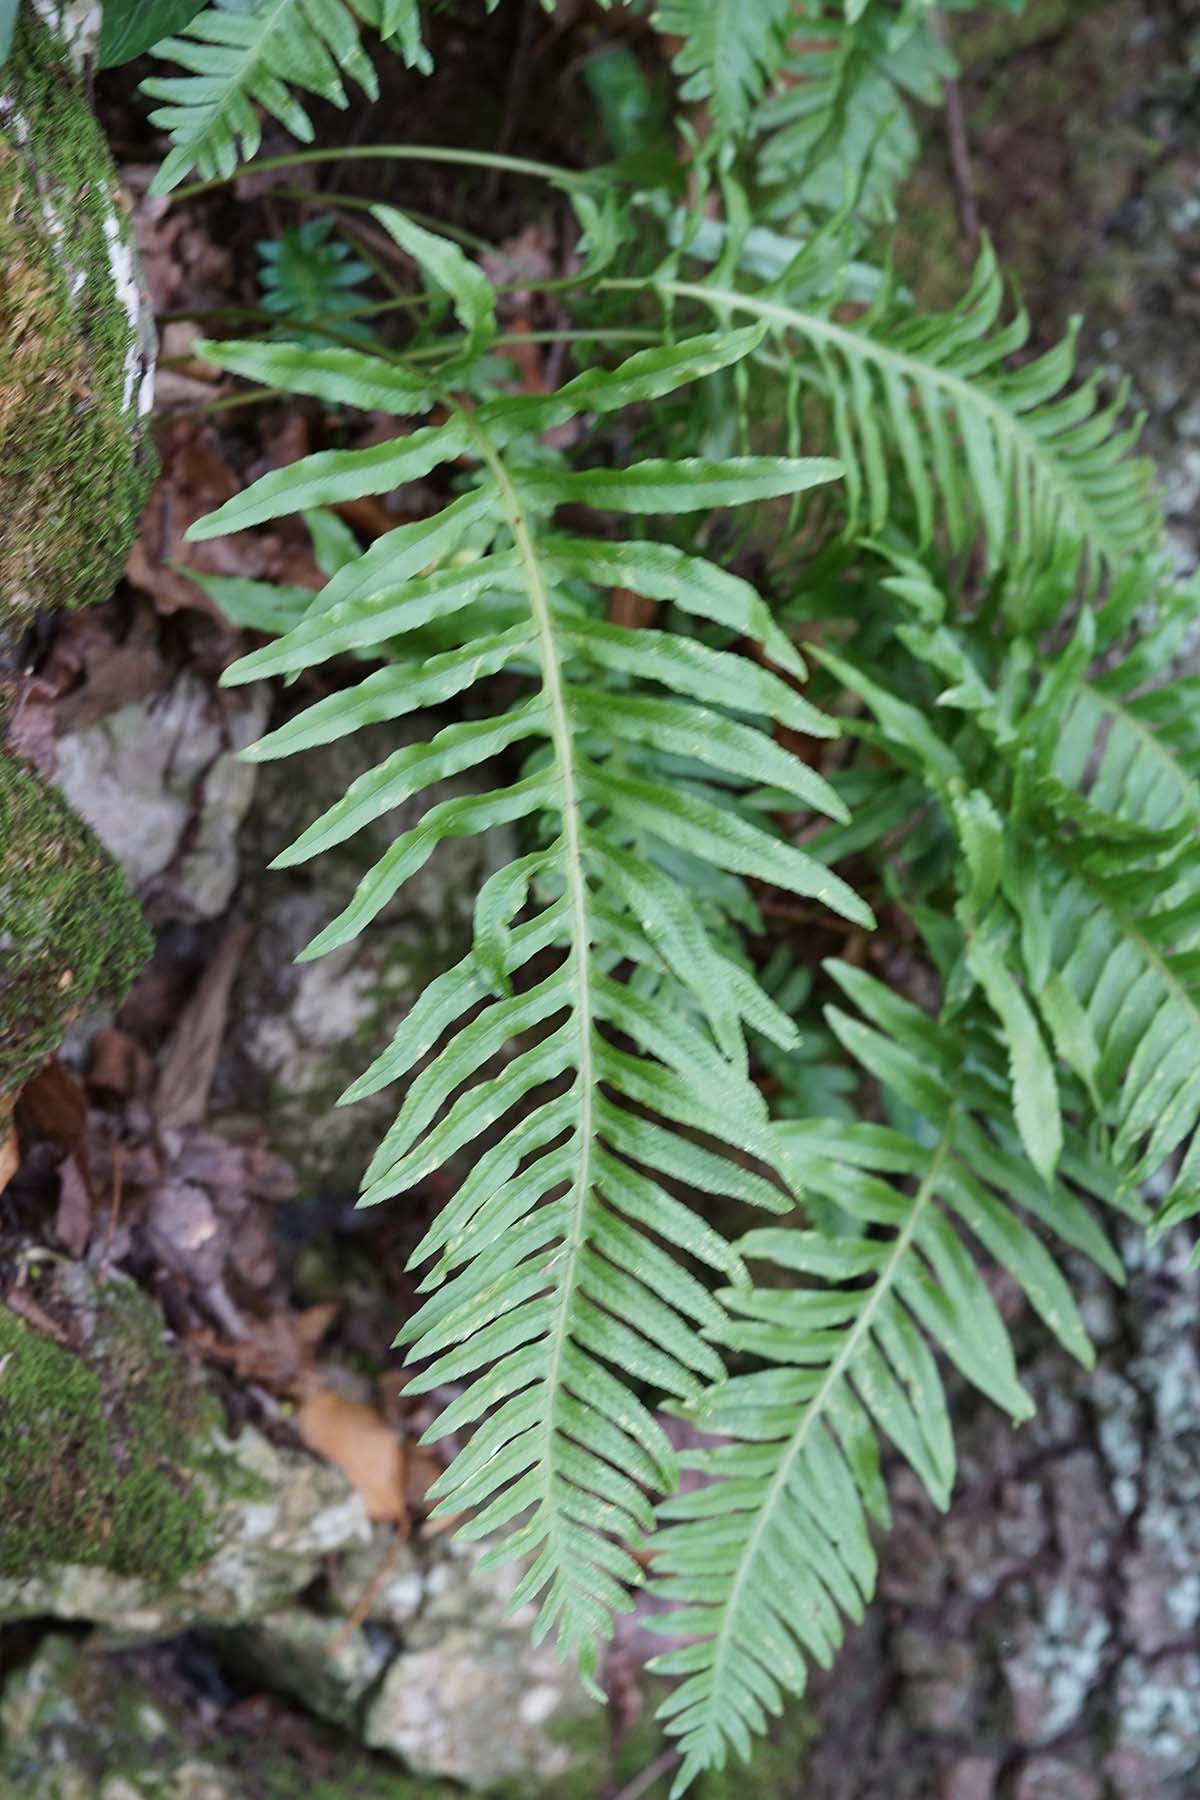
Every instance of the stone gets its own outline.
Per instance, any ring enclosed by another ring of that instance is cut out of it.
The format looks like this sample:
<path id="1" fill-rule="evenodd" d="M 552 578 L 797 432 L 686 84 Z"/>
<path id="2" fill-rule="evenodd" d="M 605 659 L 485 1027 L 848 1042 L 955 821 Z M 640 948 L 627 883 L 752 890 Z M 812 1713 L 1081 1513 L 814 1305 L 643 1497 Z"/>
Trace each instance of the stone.
<path id="1" fill-rule="evenodd" d="M 341 1619 L 351 1615 L 366 1593 L 372 1595 L 367 1618 L 399 1637 L 405 1636 L 419 1614 L 425 1595 L 425 1573 L 411 1544 L 396 1545 L 392 1527 L 376 1525 L 369 1547 L 349 1549 L 339 1556 L 326 1580 L 325 1602 L 331 1614 Z M 375 1584 L 386 1559 L 388 1564 L 385 1576 Z"/>
<path id="2" fill-rule="evenodd" d="M 348 1728 L 357 1724 L 362 1699 L 387 1668 L 393 1647 L 385 1634 L 357 1629 L 344 1638 L 342 1620 L 325 1618 L 296 1606 L 261 1618 L 221 1637 L 221 1657 L 243 1673 L 297 1699 L 311 1714 Z"/>
<path id="3" fill-rule="evenodd" d="M 310 1732 L 299 1713 L 287 1718 L 287 1749 L 271 1735 L 252 1738 L 228 1728 L 224 1712 L 189 1690 L 185 1669 L 169 1648 L 116 1657 L 96 1654 L 92 1646 L 53 1631 L 41 1639 L 32 1656 L 0 1685 L 0 1792 L 5 1800 L 293 1800 L 308 1793 L 318 1800 L 455 1800 L 450 1788 L 411 1781 L 383 1759 L 371 1758 L 352 1745 L 334 1746 L 327 1730 Z"/>
<path id="4" fill-rule="evenodd" d="M 445 842 L 355 941 L 316 960 L 297 964 L 295 957 L 348 903 L 363 876 L 428 805 L 471 790 L 465 778 L 441 783 L 418 802 L 405 803 L 298 869 L 270 870 L 268 864 L 363 774 L 414 736 L 398 726 L 376 726 L 370 731 L 259 768 L 255 801 L 240 839 L 244 901 L 259 927 L 240 966 L 231 1001 L 231 1027 L 214 1089 L 218 1103 L 266 1117 L 275 1147 L 318 1183 L 351 1194 L 398 1107 L 394 1085 L 345 1109 L 335 1105 L 342 1092 L 390 1042 L 410 1006 L 432 978 L 469 950 L 474 897 L 489 873 L 512 853 L 513 838 L 506 830 Z M 431 720 L 421 735 L 432 735 L 438 723 Z"/>
<path id="5" fill-rule="evenodd" d="M 1019 1771 L 1013 1791 L 1013 1800 L 1102 1800 L 1102 1787 L 1098 1775 L 1056 1756 L 1034 1758 Z"/>
<path id="6" fill-rule="evenodd" d="M 451 1627 L 426 1648 L 404 1652 L 394 1660 L 366 1711 L 364 1743 L 398 1758 L 419 1775 L 449 1778 L 471 1788 L 486 1789 L 504 1781 L 550 1781 L 563 1775 L 572 1761 L 568 1747 L 551 1736 L 547 1728 L 587 1714 L 593 1706 L 570 1667 L 561 1663 L 551 1645 L 532 1646 L 527 1630 L 488 1630 L 464 1625 Z"/>
<path id="7" fill-rule="evenodd" d="M 270 698 L 266 687 L 240 688 L 234 696 L 215 700 L 208 684 L 185 670 L 166 691 L 130 703 L 61 737 L 58 743 L 58 786 L 148 903 L 152 915 L 195 922 L 220 916 L 230 903 L 238 876 L 237 834 L 254 794 L 255 767 L 237 760 L 237 752 L 263 733 Z"/>
<path id="8" fill-rule="evenodd" d="M 213 1402 L 188 1379 L 186 1365 L 169 1348 L 158 1309 L 131 1281 L 112 1271 L 101 1287 L 83 1264 L 68 1264 L 58 1279 L 71 1285 L 71 1318 L 88 1336 L 81 1357 L 34 1332 L 0 1307 L 0 1350 L 5 1408 L 0 1414 L 0 1620 L 49 1616 L 104 1625 L 110 1641 L 129 1642 L 167 1636 L 197 1623 L 233 1625 L 279 1609 L 313 1580 L 329 1554 L 371 1541 L 364 1500 L 335 1466 L 277 1445 L 250 1426 L 231 1440 Z"/>

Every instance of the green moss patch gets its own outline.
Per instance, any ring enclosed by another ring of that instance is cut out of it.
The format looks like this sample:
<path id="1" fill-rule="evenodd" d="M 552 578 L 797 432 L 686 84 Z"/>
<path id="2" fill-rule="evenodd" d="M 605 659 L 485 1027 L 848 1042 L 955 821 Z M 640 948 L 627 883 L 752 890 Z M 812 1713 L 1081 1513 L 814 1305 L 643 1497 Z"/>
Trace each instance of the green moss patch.
<path id="1" fill-rule="evenodd" d="M 86 604 L 113 591 L 153 472 L 151 454 L 141 438 L 129 369 L 137 332 L 113 281 L 110 251 L 128 243 L 128 226 L 119 205 L 116 172 L 82 89 L 48 32 L 23 8 L 9 59 L 0 73 L 0 632 L 18 630 L 38 610 Z"/>
<path id="2" fill-rule="evenodd" d="M 0 1305 L 0 1577 L 33 1577 L 52 1564 L 84 1564 L 167 1584 L 207 1559 L 212 1549 L 198 1476 L 213 1471 L 212 1431 L 220 1419 L 214 1404 L 197 1388 L 163 1339 L 161 1318 L 153 1304 L 126 1280 L 112 1278 L 95 1290 L 95 1311 L 86 1358 L 31 1330 L 8 1309 Z"/>
<path id="3" fill-rule="evenodd" d="M 115 868 L 89 829 L 73 815 L 62 796 L 30 767 L 0 753 L 0 1099 L 11 1098 L 57 1046 L 68 1023 L 88 1008 L 119 1000 L 150 954 L 153 940 L 120 871 Z"/>

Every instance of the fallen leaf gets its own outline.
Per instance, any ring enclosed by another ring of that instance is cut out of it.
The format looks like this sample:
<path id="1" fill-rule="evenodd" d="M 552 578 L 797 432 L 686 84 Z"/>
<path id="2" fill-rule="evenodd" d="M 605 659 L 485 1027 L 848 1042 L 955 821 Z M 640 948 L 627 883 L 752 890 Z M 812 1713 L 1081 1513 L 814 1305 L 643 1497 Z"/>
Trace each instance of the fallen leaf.
<path id="1" fill-rule="evenodd" d="M 89 1185 L 82 1176 L 76 1156 L 72 1155 L 60 1168 L 60 1195 L 53 1228 L 55 1238 L 72 1258 L 81 1259 L 87 1248 L 91 1233 L 93 1209 Z"/>
<path id="2" fill-rule="evenodd" d="M 0 1121 L 0 1194 L 4 1191 L 16 1173 L 20 1162 L 19 1149 L 15 1129 L 10 1120 Z"/>
<path id="3" fill-rule="evenodd" d="M 116 1026 L 98 1030 L 91 1041 L 87 1081 L 90 1089 L 125 1099 L 143 1084 L 145 1054 L 130 1035 Z"/>
<path id="4" fill-rule="evenodd" d="M 36 1136 L 49 1139 L 73 1152 L 79 1152 L 87 1122 L 87 1100 L 84 1087 L 55 1056 L 22 1087 L 19 1100 L 22 1115 Z"/>
<path id="5" fill-rule="evenodd" d="M 228 932 L 179 1017 L 164 1050 L 153 1106 L 160 1128 L 166 1130 L 199 1123 L 204 1118 L 226 1018 L 231 985 L 240 959 L 254 930 L 249 924 L 237 925 Z"/>
<path id="6" fill-rule="evenodd" d="M 175 1180 L 165 1180 L 152 1193 L 147 1207 L 146 1234 L 149 1247 L 157 1260 L 166 1268 L 199 1289 L 206 1289 L 222 1279 L 228 1246 L 228 1234 L 218 1217 L 207 1192 L 196 1184 Z"/>
<path id="7" fill-rule="evenodd" d="M 341 1468 L 363 1497 L 369 1515 L 374 1521 L 399 1522 L 407 1517 L 405 1458 L 402 1443 L 372 1406 L 347 1399 L 331 1387 L 321 1387 L 303 1402 L 295 1421 L 306 1444 Z"/>

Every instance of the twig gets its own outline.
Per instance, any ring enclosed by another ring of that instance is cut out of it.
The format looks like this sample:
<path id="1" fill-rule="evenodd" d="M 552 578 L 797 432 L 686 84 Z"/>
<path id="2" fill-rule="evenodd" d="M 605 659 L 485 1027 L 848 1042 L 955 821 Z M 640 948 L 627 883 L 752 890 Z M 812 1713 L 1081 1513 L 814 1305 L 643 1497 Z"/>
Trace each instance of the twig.
<path id="1" fill-rule="evenodd" d="M 949 79 L 945 88 L 945 113 L 948 145 L 957 194 L 960 230 L 970 249 L 976 250 L 980 241 L 981 229 L 961 93 L 957 80 Z M 946 33 L 944 19 L 939 11 L 932 14 L 934 31 L 941 45 L 946 48 Z"/>
<path id="2" fill-rule="evenodd" d="M 659 1755 L 630 1782 L 613 1796 L 613 1800 L 641 1800 L 659 1778 L 674 1769 L 680 1760 L 680 1752 L 670 1747 Z"/>
<path id="3" fill-rule="evenodd" d="M 340 1629 L 326 1647 L 325 1653 L 328 1658 L 336 1657 L 368 1617 L 387 1577 L 394 1566 L 407 1540 L 406 1520 L 397 1525 L 392 1541 L 363 1593 Z"/>

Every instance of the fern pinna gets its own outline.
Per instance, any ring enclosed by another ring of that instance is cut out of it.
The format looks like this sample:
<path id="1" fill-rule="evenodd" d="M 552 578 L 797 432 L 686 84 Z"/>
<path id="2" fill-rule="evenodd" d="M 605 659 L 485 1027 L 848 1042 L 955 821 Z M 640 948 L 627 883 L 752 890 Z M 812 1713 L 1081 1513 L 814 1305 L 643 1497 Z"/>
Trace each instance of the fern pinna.
<path id="1" fill-rule="evenodd" d="M 285 865 L 316 855 L 403 801 L 520 745 L 525 757 L 513 782 L 433 804 L 395 843 L 305 955 L 331 950 L 359 932 L 445 837 L 535 820 L 535 847 L 488 880 L 477 898 L 472 954 L 429 986 L 386 1052 L 345 1097 L 371 1092 L 422 1065 L 366 1177 L 365 1205 L 408 1191 L 486 1133 L 491 1140 L 418 1252 L 433 1292 L 402 1334 L 425 1367 L 413 1387 L 468 1381 L 433 1433 L 478 1428 L 438 1486 L 444 1511 L 477 1507 L 470 1534 L 511 1526 L 501 1555 L 533 1554 L 520 1593 L 543 1595 L 541 1619 L 594 1671 L 599 1641 L 639 1570 L 629 1552 L 653 1522 L 648 1496 L 674 1486 L 672 1446 L 634 1385 L 685 1398 L 722 1369 L 703 1333 L 722 1317 L 708 1290 L 663 1243 L 736 1282 L 745 1278 L 739 1258 L 663 1181 L 784 1212 L 790 1203 L 788 1164 L 745 1060 L 747 1024 L 787 1044 L 796 1034 L 693 907 L 680 874 L 693 862 L 809 895 L 865 925 L 870 913 L 840 878 L 742 811 L 737 789 L 764 783 L 836 818 L 844 812 L 825 780 L 771 739 L 771 720 L 820 736 L 834 729 L 781 675 L 699 640 L 607 624 L 590 595 L 619 581 L 760 646 L 795 677 L 803 666 L 749 585 L 670 544 L 567 535 L 550 524 L 558 503 L 582 503 L 605 513 L 666 514 L 795 494 L 840 474 L 832 461 L 755 457 L 571 471 L 531 454 L 530 437 L 585 410 L 596 415 L 654 398 L 743 357 L 762 336 L 753 328 L 640 352 L 609 374 L 592 369 L 549 396 L 503 396 L 469 410 L 454 401 L 454 367 L 422 395 L 360 352 L 332 349 L 303 363 L 283 346 L 206 345 L 204 353 L 228 369 L 406 412 L 444 404 L 446 418 L 371 450 L 320 454 L 261 480 L 205 522 L 205 535 L 390 487 L 461 457 L 474 465 L 472 485 L 434 517 L 391 532 L 335 576 L 301 624 L 229 671 L 235 682 L 306 669 L 350 650 L 387 649 L 387 667 L 313 707 L 256 746 L 256 757 L 276 756 L 439 703 L 506 668 L 525 677 L 522 697 L 500 714 L 450 725 L 371 770 L 282 856 Z M 385 208 L 376 216 L 452 293 L 461 322 L 480 348 L 495 328 L 485 283 L 458 251 Z M 688 758 L 697 775 L 684 792 L 663 796 L 661 758 Z"/>

